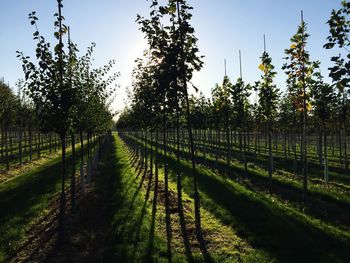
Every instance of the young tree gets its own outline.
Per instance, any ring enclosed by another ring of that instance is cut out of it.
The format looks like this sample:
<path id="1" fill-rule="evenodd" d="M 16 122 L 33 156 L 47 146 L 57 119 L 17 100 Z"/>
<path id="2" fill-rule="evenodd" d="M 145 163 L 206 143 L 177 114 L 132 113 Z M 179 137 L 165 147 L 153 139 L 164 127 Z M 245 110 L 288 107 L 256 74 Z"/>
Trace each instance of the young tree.
<path id="1" fill-rule="evenodd" d="M 247 122 L 249 111 L 249 100 L 250 92 L 252 88 L 250 84 L 245 84 L 242 77 L 238 78 L 236 83 L 232 85 L 230 92 L 230 96 L 232 103 L 233 122 L 233 126 L 238 128 L 239 134 L 239 147 L 242 155 L 242 159 L 244 163 L 245 176 L 248 177 L 248 171 L 246 155 L 246 142 Z M 243 134 L 243 139 L 242 137 Z"/>
<path id="2" fill-rule="evenodd" d="M 16 98 L 11 89 L 4 81 L 4 79 L 0 79 L 0 106 L 1 104 L 0 111 L 0 123 L 2 139 L 2 147 L 4 144 L 5 148 L 5 154 L 6 170 L 8 171 L 10 168 L 9 152 L 8 137 L 9 129 L 14 119 L 16 111 L 17 102 Z"/>
<path id="3" fill-rule="evenodd" d="M 317 63 L 311 62 L 309 54 L 305 49 L 309 35 L 306 31 L 307 26 L 303 19 L 303 12 L 301 18 L 301 23 L 299 26 L 296 34 L 292 36 L 291 41 L 292 43 L 289 49 L 284 50 L 287 57 L 285 57 L 286 62 L 281 69 L 284 69 L 287 76 L 287 83 L 289 95 L 296 110 L 301 113 L 302 127 L 302 140 L 301 144 L 303 179 L 303 195 L 304 201 L 306 201 L 307 195 L 307 128 L 307 116 L 310 109 L 310 104 L 309 100 L 310 96 L 310 87 L 312 80 L 314 68 L 317 67 Z"/>
<path id="4" fill-rule="evenodd" d="M 274 67 L 272 64 L 272 60 L 267 52 L 266 53 L 266 47 L 261 57 L 261 63 L 259 68 L 263 73 L 260 80 L 258 84 L 258 88 L 259 104 L 261 112 L 263 119 L 267 126 L 268 141 L 269 157 L 269 163 L 268 168 L 270 182 L 272 178 L 273 168 L 272 141 L 271 139 L 272 135 L 272 123 L 276 117 L 279 95 L 279 91 L 273 81 L 274 78 L 277 73 L 274 71 Z"/>
<path id="5" fill-rule="evenodd" d="M 346 52 L 337 56 L 332 56 L 331 60 L 335 65 L 329 69 L 330 71 L 329 75 L 333 80 L 333 82 L 338 91 L 340 99 L 339 118 L 340 149 L 340 160 L 342 163 L 342 156 L 343 152 L 342 147 L 342 143 L 344 146 L 344 165 L 346 170 L 348 170 L 347 143 L 346 137 L 347 133 L 347 124 L 349 121 L 349 111 L 350 107 L 349 96 L 350 91 L 349 87 L 350 81 L 350 40 L 349 36 L 350 30 L 350 21 L 349 17 L 350 13 L 350 2 L 346 1 L 342 1 L 340 10 L 333 10 L 330 18 L 327 22 L 329 26 L 329 32 L 330 34 L 327 38 L 328 42 L 323 47 L 327 49 L 332 49 L 336 47 Z"/>
<path id="6" fill-rule="evenodd" d="M 324 150 L 323 158 L 324 170 L 324 179 L 327 183 L 329 179 L 328 165 L 327 148 L 327 133 L 328 135 L 327 125 L 331 116 L 332 111 L 336 102 L 336 95 L 332 86 L 328 84 L 323 81 L 323 77 L 320 72 L 316 72 L 315 75 L 317 78 L 314 84 L 311 89 L 311 93 L 313 101 L 313 110 L 317 123 L 320 128 L 319 138 L 320 142 L 319 145 L 319 149 L 320 158 L 322 161 L 322 133 L 324 140 L 323 146 Z"/>
<path id="7" fill-rule="evenodd" d="M 217 83 L 212 91 L 212 95 L 213 103 L 215 109 L 215 113 L 216 120 L 219 124 L 223 124 L 223 127 L 218 127 L 224 129 L 226 134 L 226 143 L 227 153 L 226 162 L 227 160 L 226 174 L 228 177 L 230 168 L 231 150 L 231 139 L 230 141 L 231 134 L 230 129 L 232 110 L 232 104 L 230 98 L 230 90 L 232 90 L 232 84 L 227 76 L 225 74 L 224 78 L 223 83 L 220 87 Z"/>

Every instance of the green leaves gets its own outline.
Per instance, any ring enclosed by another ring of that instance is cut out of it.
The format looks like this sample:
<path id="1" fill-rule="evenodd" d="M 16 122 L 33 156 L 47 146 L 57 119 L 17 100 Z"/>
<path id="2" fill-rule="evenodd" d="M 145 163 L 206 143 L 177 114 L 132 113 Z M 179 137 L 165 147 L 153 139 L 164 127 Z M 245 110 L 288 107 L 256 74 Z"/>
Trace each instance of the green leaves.
<path id="1" fill-rule="evenodd" d="M 67 55 L 65 51 L 65 45 L 61 41 L 68 28 L 60 22 L 65 19 L 58 12 L 53 16 L 56 17 L 55 25 L 57 29 L 54 35 L 58 42 L 51 51 L 50 45 L 40 34 L 38 30 L 33 33 L 34 39 L 38 41 L 35 52 L 38 63 L 35 64 L 29 61 L 29 57 L 25 57 L 22 52 L 17 52 L 17 57 L 21 60 L 26 80 L 24 85 L 24 90 L 30 99 L 34 104 L 41 122 L 47 128 L 55 131 L 64 137 L 68 131 L 85 130 L 92 131 L 98 129 L 101 131 L 101 127 L 108 128 L 105 123 L 109 123 L 112 117 L 109 112 L 110 98 L 113 94 L 112 90 L 108 86 L 113 84 L 119 74 L 109 74 L 116 61 L 110 61 L 104 68 L 90 70 L 92 53 L 95 46 L 94 42 L 88 49 L 85 56 L 79 58 L 77 54 L 78 50 L 77 45 L 69 41 L 67 46 L 69 50 Z M 38 20 L 35 16 L 35 11 L 29 15 L 29 20 L 34 22 Z M 62 1 L 58 0 L 58 7 L 62 9 Z"/>
<path id="2" fill-rule="evenodd" d="M 307 27 L 306 23 L 302 21 L 298 28 L 296 34 L 292 36 L 291 41 L 292 42 L 290 48 L 285 50 L 286 57 L 284 58 L 286 61 L 282 68 L 285 72 L 287 76 L 287 84 L 289 96 L 295 109 L 302 112 L 307 108 L 308 101 L 310 96 L 310 88 L 313 82 L 313 77 L 314 69 L 318 67 L 318 63 L 312 62 L 311 63 L 309 54 L 306 49 L 307 40 L 309 36 L 306 32 Z"/>
<path id="3" fill-rule="evenodd" d="M 259 107 L 260 113 L 264 120 L 271 122 L 275 116 L 277 112 L 278 101 L 279 97 L 279 90 L 273 82 L 274 77 L 277 73 L 274 71 L 274 67 L 272 64 L 272 60 L 267 52 L 263 52 L 261 59 L 261 63 L 259 67 L 263 72 L 261 79 L 257 84 L 256 87 L 258 91 L 259 101 Z M 292 44 L 291 49 L 295 49 L 297 47 Z"/>

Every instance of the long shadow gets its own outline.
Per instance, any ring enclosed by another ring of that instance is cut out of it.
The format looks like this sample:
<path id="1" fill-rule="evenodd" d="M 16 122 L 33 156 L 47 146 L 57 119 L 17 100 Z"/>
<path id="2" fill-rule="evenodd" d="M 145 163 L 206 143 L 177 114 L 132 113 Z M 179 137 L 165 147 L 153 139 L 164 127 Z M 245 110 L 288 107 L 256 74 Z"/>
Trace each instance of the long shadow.
<path id="1" fill-rule="evenodd" d="M 137 225 L 136 230 L 135 229 L 131 229 L 132 232 L 130 233 L 131 235 L 134 230 L 136 233 L 136 238 L 140 238 L 140 234 L 142 226 L 146 212 L 146 210 L 150 194 L 153 177 L 152 168 L 153 170 L 152 166 L 150 169 L 151 169 L 150 173 L 148 175 L 148 182 L 147 184 L 145 198 L 142 207 L 139 220 Z M 134 248 L 136 245 L 136 243 L 134 243 Z M 146 259 L 148 255 L 146 252 Z"/>
<path id="2" fill-rule="evenodd" d="M 61 175 L 61 166 L 58 160 L 54 162 L 44 166 L 29 175 L 23 176 L 0 187 L 0 247 L 6 251 L 4 252 L 11 254 L 14 248 L 10 243 L 19 238 L 19 235 L 13 236 L 14 231 L 11 231 L 11 228 L 16 228 L 29 222 L 33 216 L 38 213 L 37 209 L 35 205 L 41 202 L 45 195 L 55 192 Z M 8 222 L 15 221 L 12 225 L 8 226 Z"/>
<path id="3" fill-rule="evenodd" d="M 187 260 L 190 262 L 194 261 L 192 254 L 187 233 L 186 228 L 185 218 L 184 218 L 182 202 L 181 180 L 179 181 L 177 176 L 177 183 L 181 183 L 178 186 L 178 206 L 180 222 L 181 232 L 184 242 L 185 252 Z M 172 236 L 171 224 L 170 215 L 170 202 L 167 183 L 165 182 L 164 186 L 165 188 L 165 201 L 166 221 L 167 243 L 168 257 L 168 261 L 171 262 L 172 260 L 171 242 Z M 211 262 L 213 261 L 210 254 L 207 249 L 204 237 L 203 238 L 202 232 L 198 232 L 196 235 L 197 240 L 199 244 L 199 247 L 203 255 L 205 262 Z M 169 176 L 169 167 L 167 163 L 168 157 L 160 162 L 164 165 L 164 175 L 165 177 Z M 173 152 L 173 148 L 167 147 L 169 153 Z M 159 154 L 162 155 L 164 158 L 164 154 Z"/>
<path id="4" fill-rule="evenodd" d="M 335 222 L 339 221 L 343 225 L 348 227 L 350 223 L 348 213 L 344 211 L 350 211 L 350 203 L 344 200 L 340 200 L 334 197 L 330 194 L 312 191 L 309 191 L 309 201 L 304 205 L 307 209 L 305 212 L 309 213 L 310 215 L 318 217 L 331 222 Z M 257 184 L 264 189 L 268 191 L 273 191 L 273 193 L 277 194 L 286 200 L 297 202 L 302 202 L 302 190 L 301 186 L 294 185 L 284 181 L 279 180 L 273 176 L 271 182 L 268 177 L 264 176 L 253 170 L 248 170 L 248 175 L 251 182 Z M 218 171 L 223 174 L 225 173 L 227 166 L 224 161 L 217 161 L 210 159 L 206 159 L 202 156 L 196 156 L 196 162 L 210 168 Z M 244 178 L 245 172 L 243 167 L 231 166 L 230 178 L 237 179 Z M 189 153 L 180 151 L 181 158 L 188 158 Z M 168 151 L 176 154 L 177 150 L 169 146 Z M 326 208 L 327 213 L 323 212 Z"/>
<path id="5" fill-rule="evenodd" d="M 114 215 L 121 212 L 122 207 L 127 201 L 123 193 L 124 188 L 123 183 L 121 179 L 121 175 L 124 164 L 120 161 L 115 161 L 116 157 L 115 140 L 113 136 L 112 141 L 112 151 L 109 157 L 112 161 L 110 164 L 110 171 L 108 176 L 110 181 L 108 189 L 109 204 L 108 211 L 108 221 L 116 225 L 121 225 L 119 220 L 116 222 L 114 222 Z M 120 259 L 127 258 L 128 253 L 127 249 L 122 246 L 118 249 L 118 253 L 117 255 L 113 244 L 122 244 L 123 242 L 121 234 L 119 229 L 115 230 L 111 229 L 108 240 L 108 244 L 103 260 L 105 262 L 117 262 L 114 260 Z M 125 220 L 125 218 L 122 219 Z"/>
<path id="6" fill-rule="evenodd" d="M 158 164 L 156 160 L 155 167 L 155 171 L 154 186 L 154 190 L 152 206 L 151 225 L 149 235 L 149 240 L 148 244 L 146 257 L 146 261 L 151 262 L 152 262 L 153 250 L 154 250 L 155 230 L 155 225 L 157 209 L 158 195 Z"/>
<path id="7" fill-rule="evenodd" d="M 257 193 L 253 193 L 245 190 L 240 186 L 229 183 L 224 179 L 210 175 L 202 170 L 198 171 L 199 188 L 208 198 L 202 198 L 205 207 L 222 219 L 223 223 L 230 225 L 234 225 L 234 228 L 241 237 L 246 239 L 251 243 L 253 247 L 262 249 L 269 253 L 282 262 L 347 262 L 350 257 L 350 240 L 345 237 L 337 239 L 335 236 L 316 227 L 298 217 L 297 215 L 277 206 Z M 184 188 L 186 192 L 191 193 L 191 181 L 188 176 L 184 176 Z M 181 169 L 185 175 L 191 174 L 191 168 L 181 163 Z M 168 157 L 167 161 L 171 167 L 176 167 L 176 162 L 174 158 Z M 223 209 L 217 209 L 217 204 Z"/>
<path id="8" fill-rule="evenodd" d="M 347 171 L 340 167 L 329 165 L 330 179 L 340 183 L 350 184 L 350 178 Z M 293 165 L 290 164 L 293 163 L 293 159 L 289 157 L 285 158 L 282 156 L 274 154 L 274 165 L 280 169 L 283 169 L 289 172 L 293 173 Z M 253 162 L 257 164 L 264 169 L 268 170 L 268 156 L 263 154 L 257 154 L 253 152 L 247 152 L 247 161 Z M 323 174 L 323 167 L 316 161 L 308 161 L 308 175 L 311 177 L 323 179 L 321 175 Z M 205 149 L 210 152 L 214 151 L 218 151 L 220 157 L 225 158 L 227 153 L 225 147 L 221 146 L 215 149 L 205 144 Z M 241 156 L 239 150 L 235 149 L 231 149 L 231 154 L 234 159 L 240 160 Z M 301 164 L 296 167 L 298 168 L 297 172 L 301 175 Z M 297 162 L 300 163 L 300 160 Z"/>
<path id="9" fill-rule="evenodd" d="M 184 209 L 182 199 L 182 182 L 181 175 L 177 175 L 177 179 L 178 199 L 178 209 L 180 224 L 182 236 L 184 244 L 185 251 L 186 257 L 189 262 L 194 262 L 194 259 L 192 254 L 191 247 L 187 231 L 186 222 L 184 214 Z"/>
<path id="10" fill-rule="evenodd" d="M 334 204 L 347 211 L 350 211 L 350 204 L 344 200 L 340 200 L 334 197 L 330 194 L 311 191 L 309 192 L 310 199 L 319 199 L 323 201 L 330 202 Z M 196 161 L 201 164 L 224 173 L 227 166 L 224 161 L 220 161 L 216 162 L 215 160 L 209 159 L 205 159 L 201 156 L 196 156 Z M 272 180 L 272 184 L 282 189 L 286 189 L 294 192 L 300 196 L 302 192 L 302 188 L 287 182 L 281 181 L 273 177 Z M 270 184 L 268 176 L 267 178 L 254 171 L 248 170 L 248 175 L 250 179 L 256 179 L 262 181 L 260 182 L 265 182 L 266 188 L 268 188 Z M 243 178 L 245 170 L 240 167 L 231 166 L 231 175 L 238 175 Z M 181 158 L 187 158 L 189 154 L 184 152 L 180 152 Z M 176 153 L 175 149 L 169 147 L 168 151 Z M 299 197 L 296 198 L 299 199 Z"/>
<path id="11" fill-rule="evenodd" d="M 284 181 L 279 180 L 273 176 L 271 182 L 270 181 L 268 177 L 261 175 L 255 171 L 249 170 L 248 175 L 252 182 L 256 181 L 263 185 L 267 189 L 269 189 L 271 184 L 276 187 L 283 191 L 279 193 L 286 191 L 289 193 L 283 197 L 288 198 L 286 199 L 292 198 L 292 200 L 300 201 L 302 197 L 302 191 L 301 186 L 299 187 Z M 310 202 L 316 201 L 317 199 L 334 204 L 340 208 L 345 210 L 350 211 L 350 203 L 333 197 L 331 194 L 309 191 Z M 225 172 L 226 164 L 219 162 L 215 162 L 212 160 L 208 160 L 204 161 L 202 157 L 198 157 L 197 160 L 200 163 L 210 168 L 215 169 L 223 173 Z M 240 177 L 244 177 L 244 168 L 239 167 L 231 166 L 231 174 L 237 175 Z"/>
<path id="12" fill-rule="evenodd" d="M 309 198 L 308 202 L 302 205 L 306 208 L 304 212 L 308 214 L 332 223 L 341 224 L 346 228 L 350 228 L 350 203 L 334 198 L 332 195 L 318 192 L 309 191 Z M 298 203 L 303 203 L 302 194 L 302 189 L 294 185 L 284 181 L 281 181 L 273 177 L 271 182 L 268 177 L 261 175 L 255 171 L 249 170 L 248 173 L 250 181 L 249 183 L 243 181 L 239 182 L 252 191 L 260 190 L 267 191 L 281 197 L 282 199 Z M 197 161 L 205 166 L 218 171 L 223 174 L 227 166 L 222 162 L 215 162 L 212 160 L 205 160 L 201 157 L 197 157 Z M 245 172 L 243 168 L 231 166 L 230 178 L 234 179 L 243 178 Z"/>
<path id="13" fill-rule="evenodd" d="M 125 226 L 126 227 L 125 221 L 126 222 L 127 218 L 128 219 L 130 215 L 133 211 L 135 201 L 138 196 L 141 189 L 145 180 L 147 175 L 147 171 L 145 169 L 142 177 L 137 188 L 134 193 L 132 197 L 131 201 L 129 205 L 128 211 L 125 215 L 123 219 L 121 220 L 120 224 Z M 143 214 L 144 214 L 146 206 L 144 204 Z M 143 218 L 143 215 L 142 216 Z"/>
<path id="14" fill-rule="evenodd" d="M 151 179 L 146 187 L 147 191 L 145 200 L 141 199 L 138 193 L 134 199 L 135 193 L 125 195 L 125 183 L 119 180 L 129 172 L 124 168 L 129 164 L 128 160 L 123 161 L 114 157 L 114 161 L 112 173 L 114 178 L 117 178 L 117 184 L 111 182 L 111 198 L 110 213 L 111 231 L 109 234 L 108 246 L 106 252 L 103 262 L 142 262 L 147 253 L 147 245 L 149 244 L 149 240 L 143 240 L 148 234 L 149 229 L 142 225 L 147 213 L 146 204 L 150 195 L 151 189 Z M 139 192 L 143 184 L 141 181 L 138 185 L 134 184 L 135 191 Z M 135 203 L 134 207 L 130 213 L 129 211 L 131 199 L 133 199 Z M 134 177 L 133 171 L 130 171 L 130 177 Z M 125 214 L 129 214 L 125 220 Z M 154 248 L 152 248 L 151 255 L 154 251 Z M 144 175 L 147 174 L 145 170 Z"/>
<path id="15" fill-rule="evenodd" d="M 171 262 L 172 262 L 172 252 L 171 248 L 172 234 L 171 218 L 170 211 L 170 203 L 168 182 L 167 180 L 169 179 L 165 179 L 164 186 L 164 190 L 165 208 L 165 212 L 166 218 L 165 216 L 166 225 L 167 245 L 167 249 L 168 261 Z M 168 165 L 165 160 L 164 167 L 164 177 L 167 178 L 168 178 L 169 174 L 168 169 Z"/>
<path id="16" fill-rule="evenodd" d="M 46 255 L 45 259 L 34 259 L 33 262 L 100 262 L 106 246 L 107 222 L 107 199 L 110 193 L 110 182 L 115 178 L 109 178 L 109 170 L 113 165 L 110 160 L 112 155 L 114 155 L 113 148 L 110 142 L 103 146 L 103 155 L 99 162 L 97 171 L 102 171 L 92 178 L 94 187 L 84 195 L 77 205 L 77 209 L 74 214 L 68 215 L 66 223 L 66 235 L 63 245 L 56 241 L 50 248 Z"/>
<path id="17" fill-rule="evenodd" d="M 199 187 L 200 191 L 204 192 L 209 198 L 208 200 L 202 198 L 206 207 L 219 217 L 223 219 L 223 223 L 230 225 L 234 222 L 234 228 L 241 237 L 249 240 L 253 247 L 260 248 L 275 256 L 279 261 L 284 262 L 346 262 L 350 257 L 350 244 L 349 240 L 339 240 L 329 234 L 318 229 L 293 215 L 288 214 L 281 209 L 265 200 L 260 200 L 252 194 L 246 193 L 221 179 L 207 174 L 200 170 L 198 173 Z M 190 180 L 184 180 L 184 188 L 187 192 L 191 192 L 191 187 Z M 185 175 L 191 174 L 188 166 L 182 164 L 181 169 Z M 175 160 L 169 158 L 168 161 L 170 166 L 175 167 Z M 216 209 L 216 204 L 220 204 L 225 210 Z"/>
<path id="18" fill-rule="evenodd" d="M 44 208 L 39 205 L 44 204 L 45 200 L 53 198 L 58 189 L 61 176 L 61 158 L 58 157 L 22 176 L 18 177 L 11 181 L 0 185 L 0 248 L 5 250 L 5 253 L 10 254 L 16 253 L 16 246 L 9 245 L 21 236 L 21 235 L 12 229 L 21 229 L 25 225 Z M 71 173 L 72 169 L 72 157 L 70 152 L 66 154 L 67 160 L 67 175 Z M 76 159 L 79 160 L 80 152 L 79 152 Z M 80 147 L 76 149 L 79 151 Z"/>

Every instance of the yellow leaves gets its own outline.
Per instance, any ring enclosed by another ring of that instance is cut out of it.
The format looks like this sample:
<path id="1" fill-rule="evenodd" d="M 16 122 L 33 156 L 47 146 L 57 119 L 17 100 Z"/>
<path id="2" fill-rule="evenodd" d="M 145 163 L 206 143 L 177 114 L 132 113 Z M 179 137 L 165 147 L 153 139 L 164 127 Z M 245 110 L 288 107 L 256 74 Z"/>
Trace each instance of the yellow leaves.
<path id="1" fill-rule="evenodd" d="M 266 68 L 264 64 L 260 64 L 258 68 L 262 71 L 265 71 Z"/>
<path id="2" fill-rule="evenodd" d="M 302 103 L 303 102 L 299 101 L 296 106 L 297 106 L 298 111 L 300 112 L 304 112 L 304 108 Z M 313 106 L 310 101 L 307 101 L 306 104 L 306 111 L 309 112 L 313 109 Z"/>
<path id="3" fill-rule="evenodd" d="M 306 109 L 307 107 L 307 111 L 311 111 L 312 109 L 312 105 L 310 101 L 308 103 L 307 101 Z"/>
<path id="4" fill-rule="evenodd" d="M 292 44 L 290 47 L 291 49 L 295 49 L 296 48 L 296 44 Z"/>

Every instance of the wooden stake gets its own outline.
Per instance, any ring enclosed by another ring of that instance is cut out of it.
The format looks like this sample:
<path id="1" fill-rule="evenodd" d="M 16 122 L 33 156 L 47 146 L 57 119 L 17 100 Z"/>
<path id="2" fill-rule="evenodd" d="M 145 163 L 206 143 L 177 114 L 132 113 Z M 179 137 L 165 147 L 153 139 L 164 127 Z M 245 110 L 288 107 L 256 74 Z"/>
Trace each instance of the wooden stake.
<path id="1" fill-rule="evenodd" d="M 225 78 L 227 76 L 226 63 L 226 59 L 224 59 L 224 72 L 225 76 L 224 74 Z"/>
<path id="2" fill-rule="evenodd" d="M 240 77 L 242 80 L 242 67 L 241 54 L 241 50 L 239 50 L 239 58 L 240 72 Z"/>

